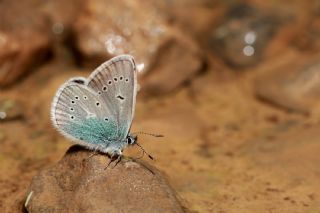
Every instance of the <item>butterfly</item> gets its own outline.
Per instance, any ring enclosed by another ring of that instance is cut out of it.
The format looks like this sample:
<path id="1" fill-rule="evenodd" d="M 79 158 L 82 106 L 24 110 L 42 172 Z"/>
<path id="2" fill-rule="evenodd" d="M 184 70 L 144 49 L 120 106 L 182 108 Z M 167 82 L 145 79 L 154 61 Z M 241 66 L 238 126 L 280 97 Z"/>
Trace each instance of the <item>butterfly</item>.
<path id="1" fill-rule="evenodd" d="M 129 133 L 133 119 L 137 92 L 137 71 L 135 62 L 133 57 L 129 55 L 121 55 L 111 59 L 104 63 L 94 70 L 88 78 L 79 77 L 71 78 L 58 89 L 51 106 L 51 119 L 54 126 L 61 134 L 78 144 L 93 150 L 108 154 L 112 160 L 115 156 L 119 161 L 122 155 L 123 149 L 130 145 L 138 144 L 145 154 L 146 153 L 142 147 L 137 143 L 137 135 Z"/>

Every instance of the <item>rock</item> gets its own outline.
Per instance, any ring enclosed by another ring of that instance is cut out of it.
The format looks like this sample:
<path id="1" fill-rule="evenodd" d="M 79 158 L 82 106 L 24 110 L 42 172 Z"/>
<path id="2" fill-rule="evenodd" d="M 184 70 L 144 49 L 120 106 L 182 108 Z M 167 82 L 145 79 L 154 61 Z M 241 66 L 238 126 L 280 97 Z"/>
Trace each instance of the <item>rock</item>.
<path id="1" fill-rule="evenodd" d="M 242 3 L 230 8 L 223 17 L 224 17 L 209 34 L 208 41 L 214 53 L 221 56 L 225 61 L 228 64 L 235 67 L 242 67 L 254 65 L 260 61 L 264 53 L 265 48 L 277 30 L 278 27 L 281 22 L 278 17 L 273 14 L 269 14 L 247 4 Z"/>
<path id="2" fill-rule="evenodd" d="M 31 213 L 44 212 L 88 212 L 92 213 L 97 212 L 185 212 L 177 198 L 175 193 L 158 170 L 141 162 L 137 162 L 129 159 L 124 159 L 115 167 L 104 170 L 109 160 L 107 156 L 99 154 L 89 158 L 89 156 L 93 153 L 78 146 L 73 146 L 68 151 L 64 157 L 54 166 L 41 172 L 33 180 L 27 193 L 27 197 L 25 205 L 27 211 Z"/>
<path id="3" fill-rule="evenodd" d="M 309 12 L 312 14 L 308 19 L 301 21 L 300 27 L 297 30 L 297 32 L 292 42 L 294 46 L 295 46 L 301 51 L 318 52 L 320 48 L 320 14 L 315 11 L 320 11 L 319 8 L 314 5 L 314 7 L 310 6 L 311 7 L 315 9 L 316 10 L 312 12 Z"/>
<path id="4" fill-rule="evenodd" d="M 142 95 L 146 96 L 150 96 L 166 94 L 172 92 L 178 88 L 185 83 L 193 79 L 202 69 L 204 65 L 203 61 L 199 59 L 202 57 L 199 52 L 185 51 L 185 46 L 192 47 L 192 42 L 191 44 L 187 42 L 183 43 L 181 38 L 180 42 L 173 40 L 169 43 L 166 46 L 158 55 L 157 60 L 152 67 L 151 71 L 144 74 L 141 79 L 142 85 Z"/>
<path id="5" fill-rule="evenodd" d="M 50 44 L 50 38 L 46 28 L 46 19 L 44 15 L 36 11 L 35 6 L 28 1 L 21 1 L 17 2 L 15 1 L 5 0 L 0 2 L 0 11 L 2 20 L 0 23 L 0 87 L 8 86 L 23 76 L 32 69 L 32 67 L 42 62 L 49 50 Z"/>
<path id="6" fill-rule="evenodd" d="M 58 0 L 50 0 L 42 1 L 42 0 L 38 3 L 41 5 L 41 10 L 48 18 L 50 22 L 50 23 L 49 27 L 53 35 L 60 36 L 67 35 L 78 14 L 81 9 L 83 4 L 83 0 L 72 0 L 68 1 Z"/>
<path id="7" fill-rule="evenodd" d="M 30 42 L 29 36 L 21 38 L 17 38 L 13 35 L 0 31 L 0 87 L 5 87 L 10 85 L 20 78 L 24 76 L 31 70 L 33 66 L 37 65 L 46 58 L 48 51 L 49 41 L 40 34 L 36 34 L 32 35 L 32 42 Z"/>
<path id="8" fill-rule="evenodd" d="M 319 57 L 317 57 L 306 60 L 299 57 L 299 59 L 288 63 L 279 67 L 271 72 L 260 75 L 256 80 L 255 85 L 256 95 L 260 98 L 274 104 L 285 108 L 285 109 L 303 113 L 308 113 L 319 103 L 320 93 L 320 64 Z"/>
<path id="9" fill-rule="evenodd" d="M 1 100 L 0 101 L 0 122 L 5 121 L 9 121 L 18 119 L 23 118 L 23 110 L 22 103 L 19 101 L 11 99 L 3 99 Z M 1 135 L 0 137 L 1 139 Z"/>
<path id="10" fill-rule="evenodd" d="M 212 22 L 221 12 L 221 8 L 217 2 L 218 1 L 206 0 L 196 0 L 198 1 L 190 0 L 178 0 L 162 1 L 152 0 L 153 5 L 157 7 L 157 9 L 161 11 L 170 21 L 173 25 L 178 27 L 188 34 L 198 39 L 198 40 L 202 40 L 204 36 L 204 33 L 207 33 L 207 30 Z"/>
<path id="11" fill-rule="evenodd" d="M 145 69 L 152 63 L 153 57 L 161 46 L 165 43 L 168 38 L 168 26 L 164 19 L 148 1 L 128 1 L 130 0 L 121 1 L 111 0 L 107 2 L 103 0 L 88 0 L 74 25 L 76 43 L 76 47 L 82 56 L 96 65 L 110 58 L 119 54 L 128 53 L 134 55 L 138 63 L 144 63 Z"/>
<path id="12" fill-rule="evenodd" d="M 124 53 L 131 54 L 135 57 L 138 67 L 144 67 L 144 74 L 148 74 L 141 86 L 142 90 L 146 90 L 143 84 L 146 83 L 148 89 L 157 90 L 157 94 L 161 94 L 169 92 L 175 89 L 200 71 L 203 59 L 199 53 L 200 51 L 195 42 L 176 28 L 170 25 L 165 15 L 159 12 L 156 7 L 151 2 L 146 0 L 138 1 L 132 1 L 128 0 L 122 1 L 110 0 L 112 1 L 94 0 L 87 1 L 74 26 L 75 46 L 80 55 L 84 58 L 84 62 L 93 65 L 92 68 L 112 57 Z M 154 81 L 157 76 L 163 81 Z M 179 76 L 171 83 L 173 76 Z M 182 58 L 178 57 L 180 52 L 183 52 Z M 159 87 L 160 82 L 162 85 L 167 84 L 163 87 Z M 190 63 L 189 58 L 192 58 Z M 159 65 L 162 67 L 160 70 Z"/>

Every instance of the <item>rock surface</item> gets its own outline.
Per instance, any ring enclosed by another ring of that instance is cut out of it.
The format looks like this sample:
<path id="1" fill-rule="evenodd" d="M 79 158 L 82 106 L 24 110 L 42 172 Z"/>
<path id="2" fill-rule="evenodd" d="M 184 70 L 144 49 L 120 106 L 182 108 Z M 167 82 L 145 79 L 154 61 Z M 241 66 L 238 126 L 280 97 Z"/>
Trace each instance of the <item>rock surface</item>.
<path id="1" fill-rule="evenodd" d="M 0 122 L 4 121 L 8 121 L 15 120 L 23 118 L 23 105 L 20 101 L 12 99 L 0 99 Z"/>
<path id="2" fill-rule="evenodd" d="M 110 58 L 120 54 L 132 54 L 136 60 L 137 66 L 143 68 L 143 74 L 149 74 L 141 84 L 147 83 L 147 90 L 142 84 L 141 88 L 146 91 L 150 89 L 158 94 L 162 94 L 170 92 L 189 80 L 197 73 L 201 70 L 201 65 L 204 59 L 201 57 L 199 48 L 196 43 L 192 39 L 170 24 L 164 15 L 149 1 L 144 0 L 140 1 L 120 1 L 112 0 L 107 2 L 102 0 L 91 0 L 87 1 L 74 25 L 75 47 L 79 54 L 83 58 L 82 62 L 91 65 L 95 67 Z M 181 60 L 177 60 L 178 56 L 182 51 Z M 154 82 L 153 78 L 161 79 Z M 163 86 L 159 87 L 160 83 Z"/>
<path id="3" fill-rule="evenodd" d="M 204 66 L 204 62 L 201 60 L 201 56 L 199 52 L 195 51 L 186 51 L 185 46 L 192 47 L 193 43 L 189 40 L 185 40 L 184 41 L 182 37 L 179 41 L 175 40 L 168 42 L 163 50 L 158 54 L 156 62 L 153 65 L 151 70 L 143 75 L 141 79 L 142 89 L 142 95 L 146 96 L 150 96 L 167 94 L 175 90 L 180 87 L 185 83 L 192 80 L 197 75 L 201 72 Z"/>
<path id="4" fill-rule="evenodd" d="M 258 77 L 255 83 L 256 91 L 257 96 L 264 100 L 292 111 L 307 113 L 311 112 L 314 107 L 319 103 L 320 91 L 320 63 L 317 57 L 306 60 L 300 60 L 292 61 L 284 66 L 281 66 L 269 73 L 263 74 Z"/>
<path id="5" fill-rule="evenodd" d="M 0 11 L 3 21 L 0 22 L 0 87 L 8 86 L 24 75 L 43 60 L 48 52 L 50 47 L 50 37 L 47 28 L 47 20 L 45 15 L 37 9 L 36 4 L 31 4 L 27 1 L 20 1 L 18 2 L 7 0 L 0 2 Z"/>
<path id="6" fill-rule="evenodd" d="M 89 156 L 93 153 L 78 146 L 74 146 L 69 149 L 67 153 L 59 163 L 51 168 L 43 171 L 34 178 L 28 191 L 25 205 L 28 212 L 88 212 L 92 213 L 97 212 L 184 212 L 184 209 L 178 200 L 174 192 L 160 173 L 155 168 L 127 159 L 123 159 L 114 169 L 112 164 L 108 169 L 104 170 L 109 160 L 105 155 L 95 155 L 89 159 Z"/>
<path id="7" fill-rule="evenodd" d="M 243 3 L 241 3 L 229 8 L 221 21 L 209 34 L 209 43 L 213 51 L 224 59 L 226 63 L 234 67 L 243 67 L 253 65 L 260 61 L 268 44 L 278 29 L 280 22 L 279 18 L 273 14 L 267 13 L 256 8 Z"/>
<path id="8" fill-rule="evenodd" d="M 162 16 L 156 10 L 149 1 L 120 1 L 112 0 L 107 2 L 102 0 L 90 0 L 85 2 L 82 10 L 74 25 L 75 41 L 75 45 L 80 54 L 88 61 L 95 65 L 99 64 L 107 59 L 120 54 L 127 53 L 134 55 L 138 64 L 143 62 L 146 68 L 151 64 L 154 56 L 160 47 L 165 43 L 168 38 L 168 25 Z"/>

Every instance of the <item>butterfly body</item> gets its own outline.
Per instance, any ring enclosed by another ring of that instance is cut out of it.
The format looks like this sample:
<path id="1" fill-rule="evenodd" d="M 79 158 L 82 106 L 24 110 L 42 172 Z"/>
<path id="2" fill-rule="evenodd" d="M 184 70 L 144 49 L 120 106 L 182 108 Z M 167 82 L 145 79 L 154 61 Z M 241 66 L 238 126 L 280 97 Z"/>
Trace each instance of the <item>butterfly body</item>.
<path id="1" fill-rule="evenodd" d="M 53 124 L 57 129 L 62 134 L 73 141 L 90 149 L 108 154 L 111 156 L 121 155 L 123 149 L 129 145 L 134 145 L 137 140 L 137 137 L 129 133 L 133 117 L 137 91 L 137 75 L 135 63 L 133 57 L 128 55 L 120 55 L 102 64 L 87 78 L 80 77 L 71 79 L 61 86 L 56 94 L 51 107 L 51 119 Z"/>

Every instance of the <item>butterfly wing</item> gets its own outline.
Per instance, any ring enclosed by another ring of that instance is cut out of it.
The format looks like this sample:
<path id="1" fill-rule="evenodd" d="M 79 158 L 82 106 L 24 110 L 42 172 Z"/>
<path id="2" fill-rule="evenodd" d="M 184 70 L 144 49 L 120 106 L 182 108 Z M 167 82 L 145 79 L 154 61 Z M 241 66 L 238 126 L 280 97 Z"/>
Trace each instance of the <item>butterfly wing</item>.
<path id="1" fill-rule="evenodd" d="M 111 112 L 110 113 L 116 118 L 117 134 L 117 139 L 123 139 L 127 136 L 130 129 L 134 113 L 135 104 L 137 91 L 137 73 L 135 63 L 133 57 L 128 55 L 122 55 L 113 58 L 100 66 L 89 76 L 87 86 L 93 90 L 97 93 L 100 94 L 105 104 Z"/>
<path id="2" fill-rule="evenodd" d="M 116 130 L 117 128 L 116 119 L 110 109 L 105 103 L 100 95 L 86 86 L 87 80 L 83 78 L 76 78 L 68 80 L 68 82 L 61 86 L 56 95 L 52 104 L 51 113 L 51 118 L 54 125 L 63 135 L 72 140 L 93 149 L 104 150 L 116 137 Z"/>

